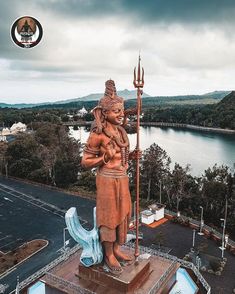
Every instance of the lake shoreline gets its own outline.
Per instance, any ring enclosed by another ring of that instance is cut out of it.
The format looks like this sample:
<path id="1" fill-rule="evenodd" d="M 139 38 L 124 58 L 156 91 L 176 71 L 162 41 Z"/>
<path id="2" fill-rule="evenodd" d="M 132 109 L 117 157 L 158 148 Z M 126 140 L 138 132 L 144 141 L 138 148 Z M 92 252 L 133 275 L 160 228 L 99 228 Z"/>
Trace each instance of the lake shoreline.
<path id="1" fill-rule="evenodd" d="M 216 128 L 199 126 L 195 125 L 186 124 L 176 123 L 156 122 L 140 122 L 140 125 L 143 126 L 163 127 L 182 128 L 188 129 L 190 130 L 194 130 L 206 132 L 215 133 L 228 134 L 235 135 L 235 130 L 229 129 Z M 69 122 L 63 123 L 63 125 L 70 126 L 89 126 L 93 123 L 90 121 L 85 121 L 81 122 Z M 136 122 L 131 122 L 131 125 L 134 125 L 135 123 Z"/>
<path id="2" fill-rule="evenodd" d="M 141 126 L 145 126 L 164 127 L 169 127 L 180 128 L 184 128 L 192 130 L 196 130 L 200 131 L 217 133 L 228 134 L 230 134 L 235 135 L 235 130 L 218 128 L 205 127 L 201 126 L 187 124 L 175 123 L 156 122 L 141 122 L 140 124 Z"/>

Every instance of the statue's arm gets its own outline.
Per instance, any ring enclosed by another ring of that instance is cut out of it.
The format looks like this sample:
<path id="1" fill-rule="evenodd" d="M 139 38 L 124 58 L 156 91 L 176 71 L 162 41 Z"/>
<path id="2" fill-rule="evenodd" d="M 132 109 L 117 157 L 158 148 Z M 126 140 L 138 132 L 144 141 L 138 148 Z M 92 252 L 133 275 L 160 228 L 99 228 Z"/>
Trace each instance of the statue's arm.
<path id="1" fill-rule="evenodd" d="M 101 149 L 102 135 L 97 134 L 95 133 L 91 133 L 88 139 L 85 147 L 84 150 L 81 164 L 84 168 L 88 168 L 88 169 L 97 167 L 102 165 L 106 162 L 104 160 L 104 156 L 101 152 Z"/>
<path id="2" fill-rule="evenodd" d="M 142 155 L 142 151 L 141 150 L 137 151 L 136 149 L 132 151 L 129 153 L 129 158 L 127 159 L 131 160 L 134 160 L 141 159 Z"/>
<path id="3" fill-rule="evenodd" d="M 94 168 L 100 166 L 104 164 L 104 156 L 102 155 L 100 156 L 86 152 L 87 151 L 84 151 L 81 164 L 85 168 Z"/>

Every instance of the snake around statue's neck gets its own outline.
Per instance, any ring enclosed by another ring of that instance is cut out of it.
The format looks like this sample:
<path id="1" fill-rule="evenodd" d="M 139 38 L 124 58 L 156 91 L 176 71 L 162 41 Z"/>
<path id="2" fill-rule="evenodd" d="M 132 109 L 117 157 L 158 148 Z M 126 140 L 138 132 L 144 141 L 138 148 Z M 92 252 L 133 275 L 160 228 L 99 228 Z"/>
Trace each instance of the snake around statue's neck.
<path id="1" fill-rule="evenodd" d="M 118 131 L 120 131 L 122 138 L 124 142 L 121 142 L 121 141 L 119 136 L 115 135 L 106 128 L 103 128 L 103 131 L 106 136 L 115 141 L 117 145 L 121 148 L 125 148 L 129 146 L 129 142 L 126 132 L 123 127 L 119 126 L 117 126 Z"/>

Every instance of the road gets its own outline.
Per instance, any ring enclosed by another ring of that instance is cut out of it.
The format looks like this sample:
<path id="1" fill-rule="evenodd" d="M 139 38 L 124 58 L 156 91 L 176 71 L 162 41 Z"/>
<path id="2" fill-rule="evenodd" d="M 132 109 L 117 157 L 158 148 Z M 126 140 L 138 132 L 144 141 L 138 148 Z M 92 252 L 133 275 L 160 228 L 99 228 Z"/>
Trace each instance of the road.
<path id="1" fill-rule="evenodd" d="M 88 221 L 92 219 L 92 212 L 95 202 L 89 200 L 33 185 L 23 183 L 15 180 L 7 179 L 0 177 L 0 250 L 4 253 L 17 247 L 25 242 L 35 239 L 44 239 L 49 241 L 48 246 L 40 252 L 23 263 L 15 267 L 13 271 L 0 278 L 0 284 L 7 284 L 8 288 L 4 293 L 9 293 L 15 288 L 17 276 L 19 276 L 20 282 L 59 256 L 59 250 L 63 245 L 63 230 L 65 227 L 64 212 L 72 206 L 76 207 L 78 211 L 78 215 L 81 216 L 81 223 L 86 227 L 90 229 L 91 225 Z M 75 242 L 69 242 L 73 246 Z"/>

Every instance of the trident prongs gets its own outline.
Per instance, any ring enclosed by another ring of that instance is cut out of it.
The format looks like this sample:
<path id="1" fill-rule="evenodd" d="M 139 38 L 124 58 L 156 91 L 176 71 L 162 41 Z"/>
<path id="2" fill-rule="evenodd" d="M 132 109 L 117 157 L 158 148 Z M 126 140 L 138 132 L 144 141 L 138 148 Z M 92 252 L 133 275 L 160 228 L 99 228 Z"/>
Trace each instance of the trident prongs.
<path id="1" fill-rule="evenodd" d="M 142 76 L 141 74 L 141 70 L 140 63 L 141 59 L 139 54 L 138 68 L 137 73 L 137 78 L 136 75 L 136 68 L 135 66 L 134 73 L 134 78 L 133 83 L 135 88 L 143 88 L 144 84 L 144 70 L 142 67 Z"/>

